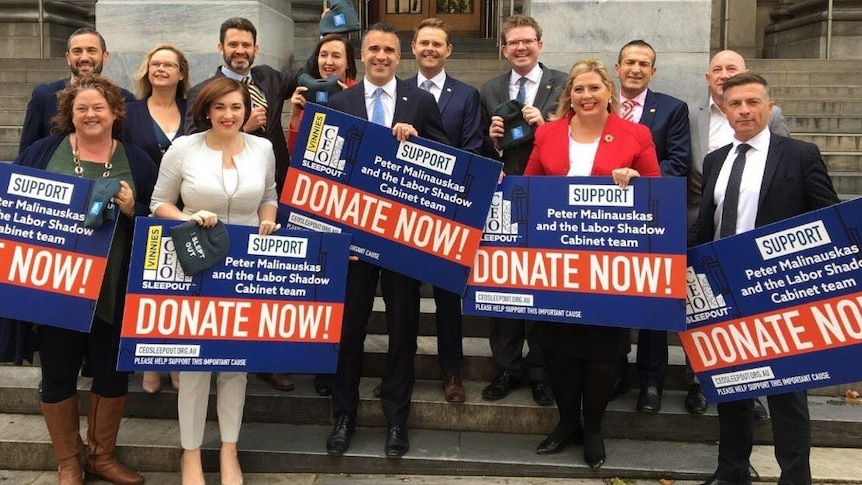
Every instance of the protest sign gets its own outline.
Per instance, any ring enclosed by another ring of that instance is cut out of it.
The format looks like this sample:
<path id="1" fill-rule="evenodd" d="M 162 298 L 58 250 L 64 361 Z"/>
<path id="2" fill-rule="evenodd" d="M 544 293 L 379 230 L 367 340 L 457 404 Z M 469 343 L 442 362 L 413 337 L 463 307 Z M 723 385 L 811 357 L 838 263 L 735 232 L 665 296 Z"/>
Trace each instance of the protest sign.
<path id="1" fill-rule="evenodd" d="M 91 180 L 63 175 L 22 166 L 0 163 L 0 302 L 0 316 L 85 332 L 89 331 L 104 276 L 109 250 L 116 222 L 111 222 L 97 228 L 87 228 L 83 226 L 93 185 Z"/>
<path id="2" fill-rule="evenodd" d="M 494 190 L 502 165 L 498 162 L 415 136 L 401 143 L 392 134 L 392 129 L 310 103 L 305 111 L 280 202 L 292 227 L 329 232 L 347 232 L 353 234 L 350 250 L 362 260 L 447 289 L 459 294 L 463 293 Z"/>
<path id="3" fill-rule="evenodd" d="M 862 347 L 862 291 L 857 287 L 862 278 L 859 226 L 862 221 L 862 200 L 858 199 L 752 230 L 690 249 L 687 276 L 687 320 L 689 331 L 679 334 L 685 350 L 709 400 L 719 402 L 845 383 L 862 379 L 862 368 L 857 363 Z"/>
<path id="4" fill-rule="evenodd" d="M 257 227 L 227 225 L 231 250 L 222 262 L 193 276 L 184 275 L 169 230 L 181 221 L 139 218 L 136 223 L 118 363 L 118 371 L 156 370 L 333 373 L 337 364 L 337 345 L 340 340 L 348 256 L 349 235 L 281 230 L 269 236 L 259 236 Z"/>
<path id="5" fill-rule="evenodd" d="M 546 321 L 671 330 L 684 330 L 685 264 L 685 229 L 684 178 L 638 178 L 626 189 L 614 185 L 610 177 L 528 177 L 506 176 L 494 198 L 463 304 L 464 314 Z"/>

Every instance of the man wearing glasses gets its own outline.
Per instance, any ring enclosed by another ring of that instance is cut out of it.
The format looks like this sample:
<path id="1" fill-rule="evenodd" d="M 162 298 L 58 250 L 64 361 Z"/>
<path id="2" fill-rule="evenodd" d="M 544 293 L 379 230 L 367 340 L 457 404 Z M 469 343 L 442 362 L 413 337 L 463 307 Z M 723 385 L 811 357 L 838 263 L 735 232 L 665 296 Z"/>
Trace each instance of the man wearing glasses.
<path id="1" fill-rule="evenodd" d="M 513 15 L 505 20 L 501 29 L 501 48 L 503 56 L 508 60 L 511 70 L 486 82 L 481 88 L 482 118 L 484 136 L 482 154 L 504 162 L 504 173 L 512 175 L 522 175 L 532 149 L 532 142 L 522 144 L 501 149 L 501 141 L 504 137 L 504 124 L 502 116 L 492 116 L 496 108 L 509 100 L 516 100 L 524 105 L 521 112 L 525 121 L 534 127 L 541 126 L 555 109 L 559 96 L 565 88 L 567 73 L 550 69 L 537 61 L 543 47 L 541 28 L 533 18 L 523 15 Z M 502 399 L 526 377 L 530 382 L 534 401 L 540 405 L 549 406 L 554 403 L 552 391 L 547 382 L 540 347 L 530 333 L 532 324 L 522 319 L 491 318 L 489 341 L 494 359 L 500 373 L 482 392 L 483 398 L 489 400 Z M 525 339 L 530 347 L 527 355 L 523 357 L 523 346 Z"/>
<path id="2" fill-rule="evenodd" d="M 105 41 L 100 33 L 90 27 L 83 27 L 74 31 L 67 40 L 66 60 L 71 72 L 71 76 L 54 82 L 37 85 L 33 90 L 28 104 L 19 145 L 19 153 L 40 139 L 49 135 L 52 127 L 52 118 L 58 113 L 56 92 L 76 83 L 81 76 L 92 74 L 101 74 L 104 65 L 108 60 L 108 54 Z M 124 88 L 122 92 L 127 103 L 135 100 L 134 96 Z"/>

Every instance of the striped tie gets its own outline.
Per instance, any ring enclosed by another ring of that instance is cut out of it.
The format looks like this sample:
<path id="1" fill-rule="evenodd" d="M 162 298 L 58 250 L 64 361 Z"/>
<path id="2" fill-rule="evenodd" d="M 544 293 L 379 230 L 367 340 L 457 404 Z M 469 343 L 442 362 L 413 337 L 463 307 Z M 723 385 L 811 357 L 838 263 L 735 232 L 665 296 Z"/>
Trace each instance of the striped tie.
<path id="1" fill-rule="evenodd" d="M 247 86 L 250 96 L 252 103 L 252 107 L 261 107 L 266 109 L 268 105 L 265 97 L 258 87 L 254 83 L 250 76 L 247 76 L 242 78 L 242 83 Z"/>
<path id="2" fill-rule="evenodd" d="M 634 116 L 633 110 L 637 103 L 633 100 L 627 100 L 623 103 L 621 112 L 620 117 L 627 121 L 632 121 Z"/>

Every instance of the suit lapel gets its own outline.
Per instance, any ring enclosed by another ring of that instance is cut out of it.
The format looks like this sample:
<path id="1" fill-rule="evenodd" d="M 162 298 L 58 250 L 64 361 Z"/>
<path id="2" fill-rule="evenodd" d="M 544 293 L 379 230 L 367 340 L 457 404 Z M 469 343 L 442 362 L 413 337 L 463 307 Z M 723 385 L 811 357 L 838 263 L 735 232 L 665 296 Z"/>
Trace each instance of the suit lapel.
<path id="1" fill-rule="evenodd" d="M 444 112 L 447 105 L 454 95 L 454 84 L 449 76 L 447 75 L 442 89 L 438 103 L 438 108 L 441 114 Z"/>
<path id="2" fill-rule="evenodd" d="M 780 136 L 771 133 L 769 149 L 766 158 L 765 168 L 758 201 L 758 209 L 760 208 L 771 183 L 774 178 L 782 156 L 783 150 L 783 142 Z"/>
<path id="3" fill-rule="evenodd" d="M 657 110 L 657 106 L 655 104 L 655 97 L 652 91 L 648 89 L 639 123 L 644 125 L 648 127 L 651 127 L 655 119 Z"/>
<path id="4" fill-rule="evenodd" d="M 547 67 L 541 64 L 540 64 L 543 73 L 538 87 L 536 96 L 533 105 L 538 108 L 544 113 L 546 104 L 550 99 L 553 90 L 552 75 Z"/>
<path id="5" fill-rule="evenodd" d="M 729 153 L 732 148 L 732 144 L 719 149 L 714 152 L 714 156 L 718 158 L 719 163 L 705 179 L 706 185 L 702 190 L 702 194 L 714 194 L 715 187 L 717 180 Z M 714 207 L 714 200 L 710 200 L 709 204 Z"/>
<path id="6" fill-rule="evenodd" d="M 395 110 L 393 116 L 393 125 L 398 122 L 402 121 L 399 116 L 403 115 L 409 111 L 409 106 L 410 98 L 407 94 L 408 91 L 407 84 L 397 79 L 395 94 Z"/>

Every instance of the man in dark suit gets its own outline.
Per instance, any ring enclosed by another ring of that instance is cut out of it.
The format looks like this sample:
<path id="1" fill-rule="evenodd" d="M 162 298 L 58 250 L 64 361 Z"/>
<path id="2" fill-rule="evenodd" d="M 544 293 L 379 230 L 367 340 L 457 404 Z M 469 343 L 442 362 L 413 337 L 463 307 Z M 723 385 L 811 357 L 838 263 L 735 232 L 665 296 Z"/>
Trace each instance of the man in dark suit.
<path id="1" fill-rule="evenodd" d="M 76 82 L 82 76 L 88 74 L 100 74 L 109 57 L 104 39 L 100 33 L 90 27 L 84 27 L 76 30 L 69 36 L 65 56 L 67 64 L 72 72 L 70 77 L 52 82 L 38 85 L 33 89 L 31 98 L 28 104 L 19 145 L 19 154 L 36 141 L 49 135 L 52 127 L 52 119 L 57 113 L 57 92 Z M 127 102 L 134 101 L 134 96 L 123 88 L 123 94 Z"/>
<path id="2" fill-rule="evenodd" d="M 731 77 L 737 74 L 748 72 L 744 58 L 737 52 L 730 50 L 724 50 L 715 54 L 710 61 L 709 67 L 704 76 L 708 87 L 709 101 L 707 105 L 696 105 L 690 109 L 690 121 L 693 157 L 688 179 L 687 203 L 689 224 L 693 224 L 696 218 L 701 199 L 703 175 L 703 160 L 707 154 L 732 142 L 733 130 L 724 111 L 724 84 Z M 684 402 L 686 408 L 690 413 L 701 414 L 706 412 L 708 405 L 699 383 L 695 381 L 690 387 Z M 768 118 L 767 125 L 771 132 L 786 137 L 790 136 L 780 107 L 773 105 Z M 768 413 L 759 398 L 755 398 L 754 409 L 755 419 L 768 419 Z M 690 378 L 694 380 L 694 376 L 687 365 L 687 371 Z"/>
<path id="3" fill-rule="evenodd" d="M 440 19 L 430 18 L 424 20 L 417 26 L 411 46 L 419 69 L 417 75 L 405 81 L 428 91 L 436 98 L 445 130 L 451 145 L 464 150 L 476 153 L 480 150 L 482 142 L 481 117 L 481 105 L 479 93 L 476 89 L 454 78 L 445 71 L 444 66 L 453 49 L 449 36 L 450 28 Z M 447 402 L 465 402 L 466 394 L 461 378 L 463 359 L 461 299 L 459 295 L 438 287 L 433 287 L 436 313 L 438 360 L 444 378 L 443 383 L 444 396 Z"/>
<path id="4" fill-rule="evenodd" d="M 703 166 L 704 184 L 703 197 L 697 221 L 692 231 L 692 245 L 702 244 L 828 206 L 839 202 L 819 151 L 815 145 L 772 133 L 767 125 L 773 103 L 770 99 L 766 81 L 756 74 L 742 73 L 728 79 L 724 85 L 724 112 L 734 132 L 732 143 L 707 155 Z M 776 458 L 781 469 L 778 485 L 811 484 L 809 457 L 810 451 L 810 425 L 806 393 L 802 391 L 768 396 Z M 713 476 L 703 485 L 747 485 L 751 483 L 749 460 L 753 445 L 754 400 L 747 399 L 717 404 L 720 430 L 718 466 Z"/>
<path id="5" fill-rule="evenodd" d="M 633 40 L 621 48 L 615 70 L 620 83 L 620 101 L 622 105 L 620 116 L 625 119 L 645 125 L 650 129 L 663 176 L 687 177 L 691 162 L 691 144 L 688 107 L 684 102 L 671 96 L 653 91 L 648 87 L 656 71 L 656 53 L 648 43 L 642 40 Z M 654 413 L 660 411 L 664 380 L 668 364 L 668 340 L 666 331 L 641 329 L 638 334 L 637 361 L 640 389 L 636 408 L 640 411 Z M 620 363 L 620 382 L 626 387 L 628 360 L 624 357 Z"/>
<path id="6" fill-rule="evenodd" d="M 291 96 L 296 86 L 295 77 L 289 73 L 283 73 L 265 65 L 252 67 L 260 46 L 256 42 L 257 31 L 252 22 L 244 18 L 236 17 L 228 19 L 221 24 L 220 28 L 218 49 L 225 63 L 216 69 L 214 76 L 194 86 L 189 92 L 187 98 L 187 106 L 192 107 L 197 94 L 203 87 L 213 79 L 225 76 L 247 84 L 252 100 L 252 110 L 251 115 L 243 127 L 244 132 L 267 138 L 272 143 L 276 164 L 276 176 L 277 192 L 281 193 L 290 160 L 281 119 L 282 107 L 286 98 Z M 269 382 L 274 389 L 282 391 L 292 391 L 295 387 L 290 374 L 286 373 L 262 373 L 257 376 Z M 183 125 L 186 135 L 199 131 L 194 124 L 192 110 L 187 109 Z"/>
<path id="7" fill-rule="evenodd" d="M 337 370 L 332 380 L 332 405 L 335 425 L 326 442 L 327 453 L 340 456 L 347 451 L 354 431 L 359 403 L 359 391 L 366 326 L 371 313 L 377 285 L 379 280 L 385 304 L 389 345 L 381 388 L 381 400 L 388 427 L 385 452 L 388 457 L 401 457 L 410 449 L 406 424 L 409 414 L 414 378 L 414 358 L 416 353 L 419 312 L 419 281 L 363 261 L 352 261 L 348 269 L 344 316 Z M 366 68 L 363 81 L 331 97 L 329 104 L 330 108 L 391 127 L 393 135 L 401 142 L 412 136 L 419 136 L 443 143 L 448 142 L 434 97 L 415 85 L 396 79 L 395 71 L 400 59 L 401 46 L 393 25 L 379 23 L 371 26 L 363 37 L 361 57 Z"/>
<path id="8" fill-rule="evenodd" d="M 522 111 L 525 121 L 534 127 L 541 126 L 556 109 L 557 101 L 565 86 L 567 78 L 566 73 L 548 68 L 537 61 L 542 50 L 542 29 L 534 19 L 525 15 L 513 15 L 505 20 L 501 28 L 501 47 L 503 56 L 508 60 L 511 70 L 486 82 L 481 89 L 483 140 L 482 155 L 502 161 L 505 174 L 518 175 L 523 173 L 532 150 L 532 143 L 526 143 L 500 150 L 500 143 L 504 136 L 504 126 L 502 117 L 492 115 L 495 109 L 504 102 L 517 99 L 525 105 Z M 499 372 L 495 378 L 482 392 L 483 398 L 489 400 L 502 399 L 523 380 L 525 373 L 530 382 L 534 401 L 542 406 L 551 406 L 554 401 L 551 389 L 547 382 L 541 350 L 531 331 L 532 323 L 522 319 L 491 318 L 489 341 L 493 357 Z M 522 349 L 526 340 L 530 348 L 525 357 Z"/>

